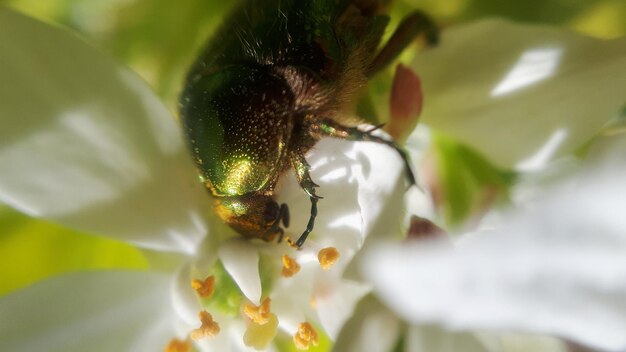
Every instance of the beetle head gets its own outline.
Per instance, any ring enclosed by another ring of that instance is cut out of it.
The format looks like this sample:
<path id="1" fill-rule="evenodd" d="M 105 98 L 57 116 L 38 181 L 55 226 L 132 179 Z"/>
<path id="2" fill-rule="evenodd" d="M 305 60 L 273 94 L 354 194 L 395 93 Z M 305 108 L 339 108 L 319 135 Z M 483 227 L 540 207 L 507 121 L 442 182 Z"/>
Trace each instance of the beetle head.
<path id="1" fill-rule="evenodd" d="M 288 226 L 288 213 L 284 204 L 282 207 L 270 196 L 257 194 L 249 194 L 244 196 L 224 197 L 216 198 L 216 205 L 215 210 L 219 217 L 223 219 L 229 226 L 245 237 L 250 238 L 258 238 L 267 241 L 272 241 L 278 235 L 283 235 L 283 230 L 280 226 L 282 220 L 283 225 Z"/>

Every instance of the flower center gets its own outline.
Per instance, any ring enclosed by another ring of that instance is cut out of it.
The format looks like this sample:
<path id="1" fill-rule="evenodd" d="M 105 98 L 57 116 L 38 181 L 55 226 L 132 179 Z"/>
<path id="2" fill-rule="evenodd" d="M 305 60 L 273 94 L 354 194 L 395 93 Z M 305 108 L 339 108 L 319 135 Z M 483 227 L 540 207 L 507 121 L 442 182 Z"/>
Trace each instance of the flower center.
<path id="1" fill-rule="evenodd" d="M 219 322 L 224 316 L 237 317 L 238 313 L 245 322 L 246 330 L 242 337 L 246 346 L 259 350 L 266 349 L 276 337 L 278 331 L 279 319 L 277 315 L 271 312 L 271 301 L 270 297 L 278 269 L 276 263 L 282 262 L 281 277 L 288 278 L 298 274 L 302 269 L 300 261 L 310 270 L 316 270 L 315 265 L 311 266 L 315 261 L 315 250 L 321 247 L 313 246 L 313 252 L 309 251 L 295 258 L 286 254 L 278 256 L 268 254 L 259 256 L 259 273 L 261 277 L 262 297 L 265 297 L 258 306 L 246 299 L 244 294 L 231 275 L 225 268 L 223 263 L 219 260 L 209 269 L 210 275 L 192 279 L 190 284 L 203 308 L 199 313 L 200 327 L 191 330 L 186 340 L 172 339 L 165 348 L 165 352 L 191 352 L 192 341 L 211 338 L 220 333 L 221 328 Z M 317 346 L 319 337 L 317 332 L 309 322 L 305 321 L 299 324 L 297 330 L 293 336 L 293 342 L 298 349 L 307 349 L 311 346 Z M 327 247 L 317 251 L 317 260 L 322 270 L 329 270 L 339 260 L 340 254 L 335 247 Z M 315 297 L 311 296 L 313 309 Z M 216 321 L 210 312 L 216 315 Z"/>
<path id="2" fill-rule="evenodd" d="M 276 315 L 270 312 L 270 305 L 271 301 L 269 298 L 265 298 L 260 306 L 256 306 L 249 302 L 242 304 L 242 313 L 248 320 L 247 328 L 243 338 L 245 345 L 259 350 L 261 349 L 265 349 L 277 334 L 278 323 L 278 319 Z"/>

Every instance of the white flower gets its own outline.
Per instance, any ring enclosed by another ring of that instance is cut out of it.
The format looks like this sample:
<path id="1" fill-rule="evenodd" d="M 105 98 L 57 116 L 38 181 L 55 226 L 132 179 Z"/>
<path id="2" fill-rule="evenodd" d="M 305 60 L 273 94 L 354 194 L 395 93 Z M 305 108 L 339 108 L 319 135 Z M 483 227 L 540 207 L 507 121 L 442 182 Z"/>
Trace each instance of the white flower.
<path id="1" fill-rule="evenodd" d="M 625 40 L 602 41 L 548 27 L 526 26 L 497 21 L 481 21 L 444 30 L 441 47 L 419 53 L 413 65 L 420 76 L 425 97 L 422 119 L 439 133 L 447 133 L 477 149 L 499 166 L 518 170 L 524 182 L 516 186 L 513 200 L 519 208 L 500 220 L 488 240 L 475 235 L 475 242 L 493 244 L 489 249 L 460 245 L 457 251 L 447 243 L 429 246 L 421 243 L 388 243 L 390 231 L 376 235 L 383 243 L 373 243 L 361 263 L 364 276 L 375 285 L 375 294 L 362 301 L 338 338 L 336 348 L 343 351 L 377 350 L 386 351 L 397 348 L 400 340 L 405 351 L 563 351 L 566 347 L 556 339 L 526 336 L 471 334 L 466 331 L 516 332 L 553 335 L 597 347 L 620 347 L 618 340 L 602 339 L 591 330 L 583 331 L 589 309 L 613 311 L 611 292 L 623 279 L 598 287 L 593 281 L 574 270 L 592 249 L 582 247 L 564 233 L 530 228 L 546 217 L 559 227 L 596 223 L 599 219 L 594 213 L 586 212 L 590 189 L 571 187 L 569 200 L 548 205 L 528 197 L 547 193 L 546 179 L 559 182 L 558 175 L 572 171 L 572 152 L 594 138 L 604 126 L 617 116 L 624 102 L 623 87 L 626 83 L 626 49 Z M 619 338 L 626 314 L 615 312 L 614 316 L 596 317 L 596 326 L 608 337 Z M 601 276 L 614 274 L 616 279 L 621 269 L 596 263 L 584 263 L 588 274 Z M 620 171 L 613 169 L 612 183 L 607 183 L 601 197 L 593 197 L 597 204 L 612 204 L 617 201 L 608 190 L 619 182 Z M 587 239 L 597 253 L 609 257 L 613 252 L 601 237 Z M 574 306 L 566 313 L 557 298 L 558 290 L 567 290 Z M 408 147 L 422 145 L 425 139 L 414 134 L 408 141 Z M 546 214 L 526 214 L 524 208 L 540 205 Z M 506 235 L 519 237 L 514 245 L 502 239 L 497 245 L 491 243 Z M 576 219 L 568 223 L 573 200 L 577 202 Z M 610 148 L 623 160 L 623 144 Z M 490 224 L 496 212 L 492 212 L 482 226 Z M 588 163 L 581 167 L 574 162 L 573 168 L 595 168 Z M 613 204 L 624 212 L 626 206 L 623 197 L 621 205 Z M 544 278 L 540 287 L 532 278 Z M 521 257 L 526 265 L 511 261 Z M 547 319 L 546 312 L 558 313 Z M 613 233 L 621 227 L 615 226 L 610 229 Z M 558 239 L 546 244 L 555 235 Z M 383 328 L 385 333 L 373 334 Z"/>
<path id="2" fill-rule="evenodd" d="M 625 331 L 626 316 L 621 299 L 626 282 L 623 254 L 626 229 L 621 214 L 626 208 L 624 168 L 606 167 L 595 171 L 597 164 L 574 165 L 574 169 L 589 169 L 573 184 L 558 178 L 559 174 L 571 172 L 572 167 L 563 168 L 572 153 L 597 135 L 601 129 L 617 116 L 625 101 L 622 87 L 626 85 L 626 43 L 623 39 L 603 41 L 549 28 L 514 25 L 497 21 L 485 21 L 449 29 L 444 35 L 440 48 L 422 53 L 416 59 L 415 66 L 422 80 L 425 97 L 423 121 L 439 131 L 448 133 L 480 151 L 498 166 L 520 170 L 523 182 L 515 188 L 514 207 L 504 212 L 492 211 L 482 225 L 491 229 L 488 235 L 480 232 L 460 237 L 453 247 L 449 242 L 373 244 L 362 262 L 364 276 L 375 285 L 375 294 L 384 304 L 370 297 L 368 303 L 360 304 L 353 319 L 348 322 L 337 343 L 343 351 L 356 351 L 365 346 L 377 346 L 378 350 L 391 350 L 402 335 L 406 351 L 507 351 L 507 343 L 493 343 L 493 336 L 472 336 L 466 331 L 518 332 L 551 335 L 601 349 L 622 350 L 626 348 Z M 565 347 L 554 340 L 544 340 L 539 343 L 545 350 L 562 351 Z M 387 334 L 378 340 L 369 333 L 378 326 L 388 326 Z M 623 144 L 612 149 L 621 159 L 610 159 L 613 164 L 623 160 Z M 547 177 L 561 186 L 545 185 Z M 413 325 L 407 329 L 396 315 Z M 540 351 L 537 346 L 523 350 Z"/>

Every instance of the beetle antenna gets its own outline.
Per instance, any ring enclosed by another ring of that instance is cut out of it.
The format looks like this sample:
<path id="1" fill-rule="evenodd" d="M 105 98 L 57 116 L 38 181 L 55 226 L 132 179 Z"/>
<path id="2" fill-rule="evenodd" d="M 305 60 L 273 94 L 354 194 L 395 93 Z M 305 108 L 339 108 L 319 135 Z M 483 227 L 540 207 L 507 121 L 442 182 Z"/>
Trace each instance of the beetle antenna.
<path id="1" fill-rule="evenodd" d="M 307 226 L 305 230 L 296 242 L 296 247 L 301 248 L 308 236 L 312 231 L 314 227 L 315 217 L 316 219 L 317 213 L 317 204 L 318 198 L 312 197 L 310 197 L 311 203 L 311 208 L 310 217 Z"/>

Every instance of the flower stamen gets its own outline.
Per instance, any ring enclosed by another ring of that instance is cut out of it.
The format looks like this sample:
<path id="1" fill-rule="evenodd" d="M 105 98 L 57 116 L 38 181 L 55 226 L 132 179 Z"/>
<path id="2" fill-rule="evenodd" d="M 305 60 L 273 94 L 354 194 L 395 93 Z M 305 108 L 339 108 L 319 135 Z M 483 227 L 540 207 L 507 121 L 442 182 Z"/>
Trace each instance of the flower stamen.
<path id="1" fill-rule="evenodd" d="M 300 266 L 295 259 L 287 255 L 283 255 L 282 260 L 283 265 L 281 275 L 286 278 L 292 277 L 300 271 Z"/>
<path id="2" fill-rule="evenodd" d="M 270 313 L 270 308 L 271 298 L 265 298 L 261 304 L 262 305 L 257 306 L 249 302 L 243 304 L 241 309 L 243 314 L 250 320 L 243 338 L 245 346 L 253 347 L 258 350 L 265 349 L 277 334 L 278 320 L 277 315 Z"/>
<path id="3" fill-rule="evenodd" d="M 212 315 L 204 310 L 199 312 L 199 316 L 201 323 L 201 327 L 192 331 L 190 334 L 190 336 L 192 339 L 197 341 L 203 338 L 209 338 L 215 336 L 220 332 L 220 328 L 218 323 L 214 321 Z"/>
<path id="4" fill-rule="evenodd" d="M 176 339 L 178 338 L 173 338 L 164 349 L 164 352 L 190 352 L 191 350 L 191 341 L 188 339 L 182 340 Z"/>
<path id="5" fill-rule="evenodd" d="M 255 323 L 259 325 L 264 325 L 269 321 L 270 315 L 270 305 L 271 301 L 270 298 L 265 298 L 259 307 L 249 302 L 244 303 L 242 309 L 243 313 L 251 320 Z"/>
<path id="6" fill-rule="evenodd" d="M 269 313 L 267 321 L 261 325 L 251 321 L 248 325 L 243 337 L 244 343 L 247 347 L 252 347 L 258 350 L 262 350 L 266 348 L 275 337 L 277 333 L 278 323 L 278 319 L 275 314 Z"/>
<path id="7" fill-rule="evenodd" d="M 318 260 L 322 269 L 327 270 L 331 268 L 339 259 L 340 255 L 339 251 L 334 247 L 329 247 L 321 249 L 318 253 Z"/>
<path id="8" fill-rule="evenodd" d="M 294 335 L 293 340 L 296 347 L 301 350 L 309 349 L 310 345 L 317 346 L 318 344 L 318 337 L 317 333 L 310 323 L 304 322 L 299 324 L 297 333 Z"/>
<path id="9" fill-rule="evenodd" d="M 215 283 L 215 279 L 214 275 L 209 275 L 206 279 L 202 280 L 197 279 L 193 279 L 191 283 L 191 287 L 195 290 L 200 297 L 205 298 L 210 298 L 214 291 Z"/>

